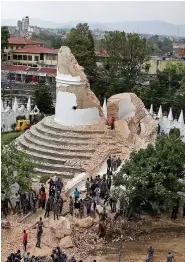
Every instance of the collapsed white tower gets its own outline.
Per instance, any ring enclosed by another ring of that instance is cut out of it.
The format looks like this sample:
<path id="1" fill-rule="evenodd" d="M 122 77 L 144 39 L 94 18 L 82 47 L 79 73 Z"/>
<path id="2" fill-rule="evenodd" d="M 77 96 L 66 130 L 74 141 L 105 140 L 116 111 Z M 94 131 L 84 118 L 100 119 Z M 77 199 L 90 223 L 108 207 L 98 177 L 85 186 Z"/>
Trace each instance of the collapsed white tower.
<path id="1" fill-rule="evenodd" d="M 59 51 L 58 56 L 58 63 L 56 81 L 56 88 L 57 96 L 56 101 L 55 116 L 54 121 L 62 125 L 70 126 L 81 125 L 88 125 L 101 124 L 105 121 L 102 109 L 99 101 L 96 97 L 94 93 L 90 89 L 89 84 L 83 69 L 77 62 L 75 58 L 68 47 L 62 46 Z"/>

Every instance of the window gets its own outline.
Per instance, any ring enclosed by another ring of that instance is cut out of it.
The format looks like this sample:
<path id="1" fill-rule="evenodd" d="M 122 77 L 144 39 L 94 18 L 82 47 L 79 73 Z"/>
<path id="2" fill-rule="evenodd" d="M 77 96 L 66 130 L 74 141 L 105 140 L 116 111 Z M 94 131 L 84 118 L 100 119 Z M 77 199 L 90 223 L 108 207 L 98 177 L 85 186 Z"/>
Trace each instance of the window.
<path id="1" fill-rule="evenodd" d="M 8 60 L 10 60 L 10 56 L 8 56 Z"/>
<path id="2" fill-rule="evenodd" d="M 40 60 L 44 60 L 44 55 L 42 54 L 40 54 Z"/>
<path id="3" fill-rule="evenodd" d="M 13 55 L 13 60 L 17 60 L 17 55 Z"/>
<path id="4" fill-rule="evenodd" d="M 22 60 L 22 55 L 18 55 L 18 60 Z"/>
<path id="5" fill-rule="evenodd" d="M 53 55 L 52 58 L 52 60 L 57 60 L 57 56 L 55 55 Z"/>
<path id="6" fill-rule="evenodd" d="M 35 61 L 39 61 L 39 56 L 35 56 L 34 59 Z"/>
<path id="7" fill-rule="evenodd" d="M 37 65 L 32 65 L 32 67 L 37 67 Z"/>
<path id="8" fill-rule="evenodd" d="M 31 61 L 32 61 L 32 56 L 28 56 L 28 60 Z"/>
<path id="9" fill-rule="evenodd" d="M 27 55 L 23 55 L 23 60 L 27 60 Z"/>

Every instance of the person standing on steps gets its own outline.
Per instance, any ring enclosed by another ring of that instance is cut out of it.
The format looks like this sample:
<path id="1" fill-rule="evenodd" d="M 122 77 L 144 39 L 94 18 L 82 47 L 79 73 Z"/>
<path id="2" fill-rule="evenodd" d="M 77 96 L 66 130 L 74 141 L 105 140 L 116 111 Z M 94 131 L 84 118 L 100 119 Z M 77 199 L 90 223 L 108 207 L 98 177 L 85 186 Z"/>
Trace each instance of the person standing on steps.
<path id="1" fill-rule="evenodd" d="M 112 116 L 110 124 L 111 128 L 111 130 L 114 130 L 115 128 L 115 118 L 113 117 Z"/>

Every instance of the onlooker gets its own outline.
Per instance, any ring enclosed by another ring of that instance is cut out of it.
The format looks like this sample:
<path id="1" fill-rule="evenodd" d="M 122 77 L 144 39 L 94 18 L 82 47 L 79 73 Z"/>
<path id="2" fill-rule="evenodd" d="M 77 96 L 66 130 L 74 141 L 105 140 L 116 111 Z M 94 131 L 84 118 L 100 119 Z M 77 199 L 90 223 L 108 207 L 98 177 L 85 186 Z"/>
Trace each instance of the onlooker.
<path id="1" fill-rule="evenodd" d="M 23 250 L 26 252 L 27 245 L 28 235 L 26 232 L 26 230 L 24 230 L 23 233 L 23 239 L 22 237 L 23 245 Z"/>
<path id="2" fill-rule="evenodd" d="M 111 170 L 111 166 L 112 162 L 111 156 L 109 156 L 109 158 L 107 160 L 107 171 L 110 171 Z"/>
<path id="3" fill-rule="evenodd" d="M 79 217 L 80 205 L 80 203 L 78 199 L 77 199 L 75 203 L 74 204 L 74 211 L 75 217 Z"/>
<path id="4" fill-rule="evenodd" d="M 77 188 L 76 188 L 74 192 L 75 202 L 79 199 L 80 193 Z"/>
<path id="5" fill-rule="evenodd" d="M 171 252 L 168 252 L 168 254 L 166 262 L 173 262 L 174 261 L 174 257 Z"/>

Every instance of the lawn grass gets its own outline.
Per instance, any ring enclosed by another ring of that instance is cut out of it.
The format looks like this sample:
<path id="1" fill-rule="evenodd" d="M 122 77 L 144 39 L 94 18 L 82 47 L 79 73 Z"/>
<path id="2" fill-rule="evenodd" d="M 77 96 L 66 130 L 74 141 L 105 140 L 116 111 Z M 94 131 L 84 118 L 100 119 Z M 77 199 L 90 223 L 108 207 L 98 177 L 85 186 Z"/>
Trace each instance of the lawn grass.
<path id="1" fill-rule="evenodd" d="M 21 132 L 9 131 L 11 132 L 7 132 L 1 133 L 1 145 L 7 145 L 11 143 L 11 142 L 22 134 L 22 132 Z"/>

